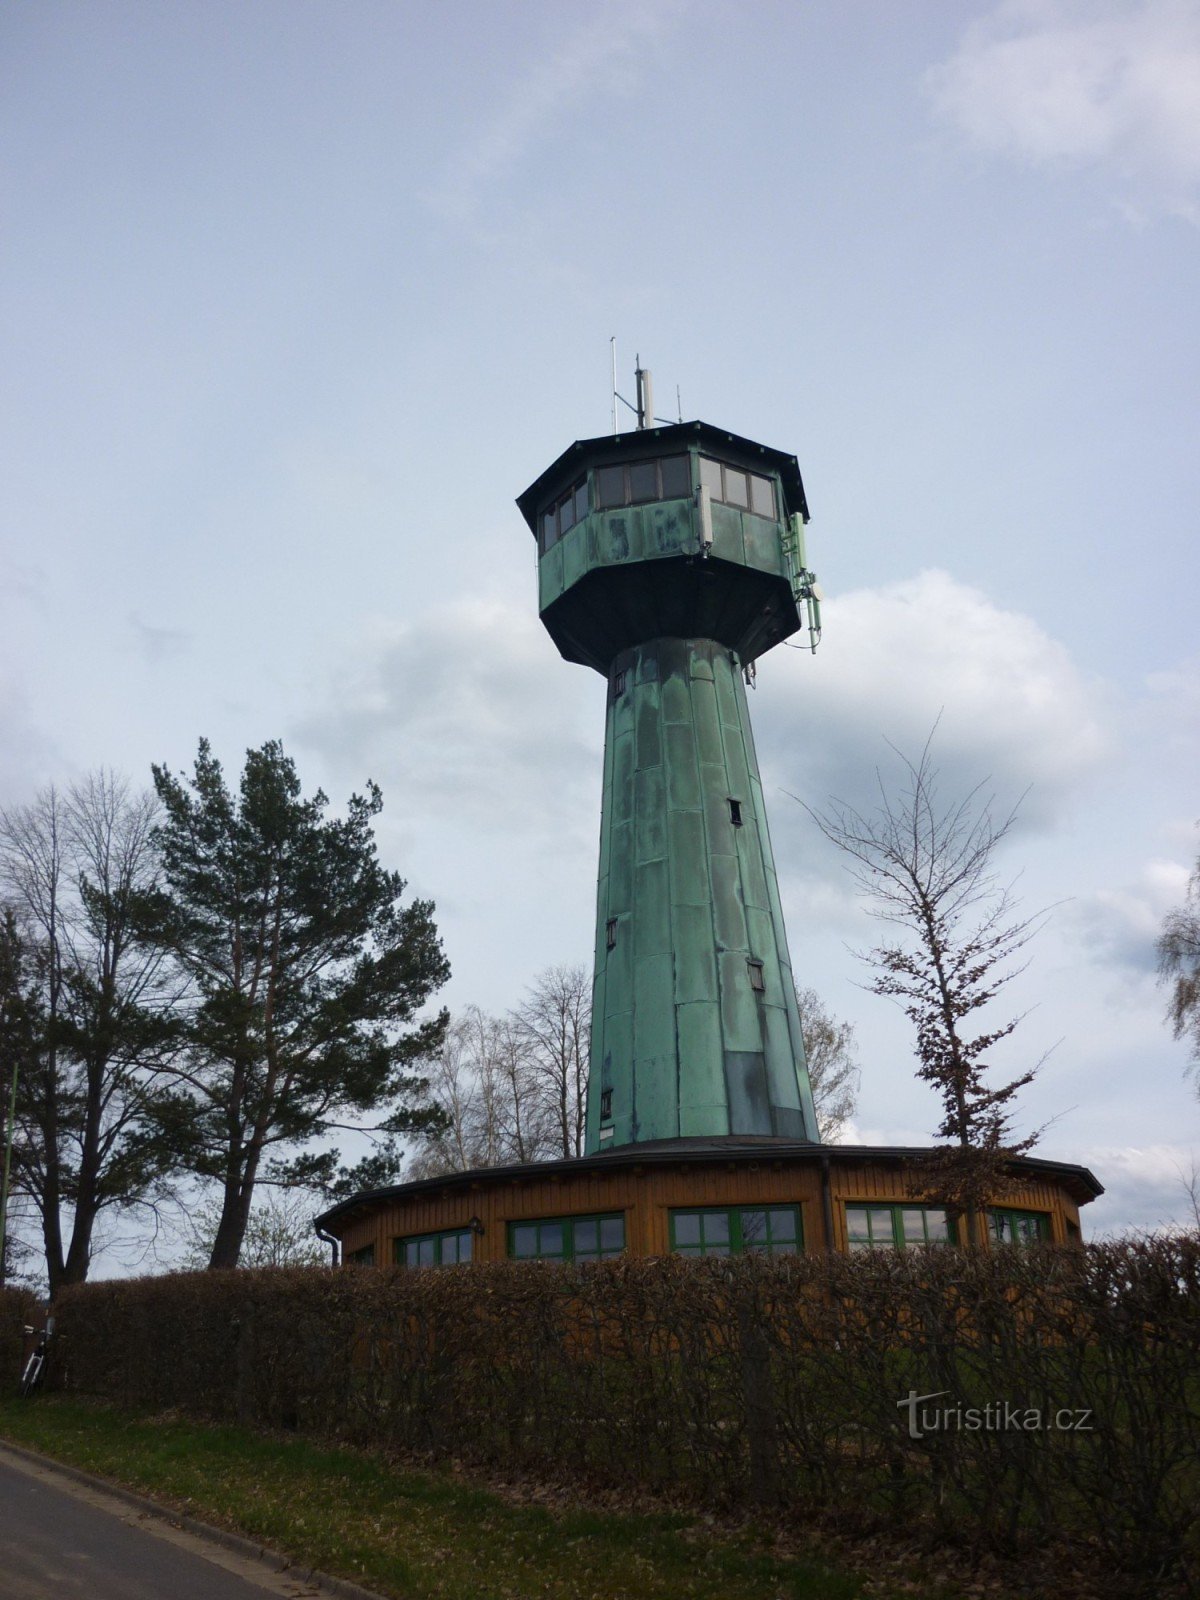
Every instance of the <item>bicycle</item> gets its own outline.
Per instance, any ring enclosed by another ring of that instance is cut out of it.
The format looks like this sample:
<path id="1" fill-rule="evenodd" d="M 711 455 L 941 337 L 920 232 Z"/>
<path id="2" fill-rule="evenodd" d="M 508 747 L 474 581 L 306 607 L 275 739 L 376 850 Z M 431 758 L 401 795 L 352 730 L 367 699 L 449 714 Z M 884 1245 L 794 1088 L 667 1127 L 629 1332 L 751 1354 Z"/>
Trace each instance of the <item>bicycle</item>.
<path id="1" fill-rule="evenodd" d="M 43 1378 L 49 1342 L 53 1334 L 54 1319 L 51 1315 L 46 1320 L 45 1326 L 40 1331 L 29 1325 L 25 1326 L 24 1331 L 27 1337 L 39 1332 L 38 1341 L 26 1363 L 20 1381 L 20 1396 L 27 1399 L 41 1383 Z"/>

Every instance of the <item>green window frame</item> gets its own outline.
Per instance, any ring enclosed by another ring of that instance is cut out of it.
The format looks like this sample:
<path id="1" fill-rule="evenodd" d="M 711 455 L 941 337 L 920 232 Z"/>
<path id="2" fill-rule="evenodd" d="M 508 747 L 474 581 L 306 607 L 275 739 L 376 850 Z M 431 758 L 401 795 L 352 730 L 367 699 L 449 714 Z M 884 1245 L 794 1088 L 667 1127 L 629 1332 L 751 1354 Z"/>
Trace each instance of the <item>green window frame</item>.
<path id="1" fill-rule="evenodd" d="M 1050 1217 L 1048 1213 L 1022 1210 L 1011 1208 L 992 1208 L 989 1212 L 989 1231 L 993 1244 L 1027 1244 L 1051 1241 Z"/>
<path id="2" fill-rule="evenodd" d="M 345 1259 L 346 1264 L 373 1266 L 375 1261 L 375 1248 L 374 1243 L 370 1243 L 346 1254 Z"/>
<path id="3" fill-rule="evenodd" d="M 907 1248 L 955 1243 L 957 1235 L 943 1208 L 933 1207 L 862 1202 L 845 1204 L 845 1216 L 848 1244 L 851 1252 L 875 1248 Z"/>
<path id="4" fill-rule="evenodd" d="M 669 1216 L 670 1245 L 673 1253 L 689 1256 L 744 1254 L 796 1254 L 803 1250 L 802 1220 L 799 1205 L 765 1205 L 756 1206 L 691 1208 L 672 1210 Z"/>
<path id="5" fill-rule="evenodd" d="M 473 1233 L 470 1227 L 438 1231 L 414 1236 L 398 1237 L 393 1242 L 393 1257 L 395 1264 L 415 1269 L 463 1264 L 473 1259 Z"/>
<path id="6" fill-rule="evenodd" d="M 626 1229 L 624 1212 L 509 1221 L 507 1244 L 509 1258 L 523 1260 L 594 1261 L 613 1258 L 622 1254 L 626 1247 Z"/>

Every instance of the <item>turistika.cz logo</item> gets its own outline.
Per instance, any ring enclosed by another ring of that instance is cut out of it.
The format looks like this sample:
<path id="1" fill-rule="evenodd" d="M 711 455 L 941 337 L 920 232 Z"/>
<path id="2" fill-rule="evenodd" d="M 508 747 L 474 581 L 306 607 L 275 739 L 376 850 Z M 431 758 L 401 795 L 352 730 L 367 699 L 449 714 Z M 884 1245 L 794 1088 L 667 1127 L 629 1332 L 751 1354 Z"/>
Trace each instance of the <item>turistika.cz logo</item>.
<path id="1" fill-rule="evenodd" d="M 950 1395 L 952 1391 L 937 1391 L 922 1395 L 910 1389 L 907 1397 L 898 1401 L 897 1407 L 908 1411 L 908 1431 L 910 1438 L 918 1440 L 933 1432 L 1070 1432 L 1091 1431 L 1093 1411 L 1089 1408 L 1064 1408 L 1049 1410 L 997 1400 L 981 1406 L 965 1406 L 960 1402 L 939 1406 L 928 1404 Z"/>

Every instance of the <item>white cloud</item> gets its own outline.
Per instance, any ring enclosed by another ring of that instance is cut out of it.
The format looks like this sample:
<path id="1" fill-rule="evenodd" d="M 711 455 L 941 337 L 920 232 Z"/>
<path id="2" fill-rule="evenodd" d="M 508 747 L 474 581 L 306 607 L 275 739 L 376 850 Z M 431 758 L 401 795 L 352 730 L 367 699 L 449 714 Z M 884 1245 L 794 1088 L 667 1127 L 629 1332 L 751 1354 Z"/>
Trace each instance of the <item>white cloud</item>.
<path id="1" fill-rule="evenodd" d="M 1092 1147 L 1056 1150 L 1053 1158 L 1088 1166 L 1104 1185 L 1106 1193 L 1083 1209 L 1083 1223 L 1086 1237 L 1142 1230 L 1194 1225 L 1188 1183 L 1197 1169 L 1197 1153 L 1182 1145 L 1160 1144 L 1143 1146 Z"/>
<path id="2" fill-rule="evenodd" d="M 1189 875 L 1188 869 L 1177 861 L 1153 860 L 1146 863 L 1138 881 L 1110 889 L 1102 889 L 1065 909 L 1068 920 L 1073 923 L 1092 956 L 1142 974 L 1149 974 L 1156 969 L 1155 945 L 1167 910 L 1184 902 Z"/>
<path id="3" fill-rule="evenodd" d="M 831 795 L 864 809 L 872 807 L 876 793 L 875 768 L 890 769 L 897 760 L 885 741 L 916 757 L 940 714 L 934 752 L 947 795 L 992 778 L 1001 806 L 1030 790 L 1020 817 L 1024 828 L 1056 826 L 1070 797 L 1104 762 L 1112 746 L 1104 693 L 1078 669 L 1067 650 L 1027 615 L 998 608 L 987 596 L 937 569 L 885 587 L 858 590 L 827 603 L 825 637 L 815 658 L 779 650 L 763 668 L 764 692 L 752 708 L 765 766 L 778 783 L 820 809 Z M 786 691 L 771 680 L 776 671 L 787 674 Z"/>
<path id="4" fill-rule="evenodd" d="M 1132 209 L 1164 209 L 1200 221 L 1196 187 L 1200 182 L 1200 2 L 1187 0 L 1008 0 L 968 27 L 954 56 L 930 69 L 924 82 L 937 110 L 981 148 L 1042 164 L 1101 167 L 1119 175 Z"/>
<path id="5" fill-rule="evenodd" d="M 587 706 L 587 692 L 599 679 L 563 665 L 529 608 L 485 598 L 466 598 L 370 639 L 334 685 L 333 705 L 298 728 L 299 738 L 341 762 L 371 773 L 411 820 L 463 821 L 490 831 L 515 828 L 519 836 L 552 819 L 592 818 L 599 791 L 603 714 L 602 692 Z"/>

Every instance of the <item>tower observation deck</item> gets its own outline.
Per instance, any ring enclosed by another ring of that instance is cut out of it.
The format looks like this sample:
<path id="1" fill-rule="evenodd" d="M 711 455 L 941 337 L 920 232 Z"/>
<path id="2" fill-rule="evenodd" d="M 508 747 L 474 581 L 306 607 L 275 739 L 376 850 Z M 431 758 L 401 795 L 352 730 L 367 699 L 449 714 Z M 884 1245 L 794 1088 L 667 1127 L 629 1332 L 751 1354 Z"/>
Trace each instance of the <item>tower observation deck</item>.
<path id="1" fill-rule="evenodd" d="M 796 459 L 700 421 L 578 441 L 566 450 L 517 500 L 537 543 L 540 616 L 563 657 L 601 672 L 608 685 L 586 1151 L 691 1136 L 756 1135 L 818 1140 L 780 899 L 745 692 L 745 667 L 802 626 L 798 605 L 812 592 L 803 557 L 804 491 Z"/>

